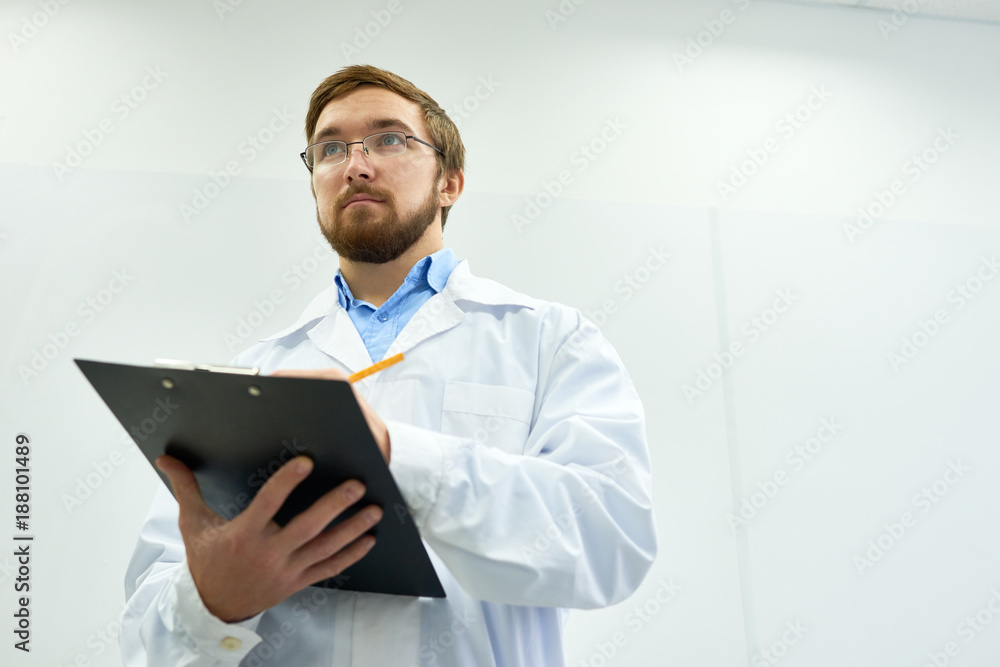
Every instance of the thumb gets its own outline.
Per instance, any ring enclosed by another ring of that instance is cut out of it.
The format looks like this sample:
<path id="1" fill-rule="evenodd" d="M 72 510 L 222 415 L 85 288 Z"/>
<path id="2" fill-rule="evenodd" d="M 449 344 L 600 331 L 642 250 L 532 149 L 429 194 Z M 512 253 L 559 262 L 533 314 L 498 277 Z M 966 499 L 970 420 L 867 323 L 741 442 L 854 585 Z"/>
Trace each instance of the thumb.
<path id="1" fill-rule="evenodd" d="M 197 516 L 215 515 L 205 502 L 196 478 L 189 468 L 181 461 L 169 455 L 162 455 L 155 460 L 155 466 L 164 473 L 169 481 L 175 497 L 182 513 L 192 513 Z"/>

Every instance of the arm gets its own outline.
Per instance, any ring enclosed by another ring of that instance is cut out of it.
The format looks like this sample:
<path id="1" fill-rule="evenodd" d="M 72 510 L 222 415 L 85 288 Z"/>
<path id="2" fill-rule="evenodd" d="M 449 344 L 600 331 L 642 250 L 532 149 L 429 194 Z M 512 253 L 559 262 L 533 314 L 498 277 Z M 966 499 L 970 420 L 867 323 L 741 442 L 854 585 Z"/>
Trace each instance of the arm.
<path id="1" fill-rule="evenodd" d="M 386 422 L 392 444 L 391 469 L 424 537 L 470 594 L 488 601 L 522 605 L 591 608 L 613 604 L 633 593 L 656 557 L 656 543 L 650 492 L 651 483 L 642 406 L 618 356 L 592 323 L 584 320 L 540 368 L 536 412 L 523 455 L 512 454 L 474 442 L 396 422 Z"/>
<path id="2" fill-rule="evenodd" d="M 207 611 L 198 595 L 185 559 L 184 545 L 178 527 L 178 507 L 168 490 L 162 484 L 157 492 L 145 523 L 142 528 L 125 579 L 126 604 L 123 614 L 120 642 L 123 664 L 128 666 L 209 667 L 236 665 L 261 639 L 254 631 L 260 616 L 235 624 L 226 624 Z M 231 641 L 223 641 L 228 637 L 239 639 L 239 648 Z"/>
<path id="3" fill-rule="evenodd" d="M 327 531 L 329 523 L 363 496 L 364 484 L 350 479 L 327 493 L 281 528 L 272 519 L 294 488 L 312 471 L 312 461 L 298 456 L 277 470 L 264 484 L 244 511 L 228 522 L 205 505 L 194 474 L 179 460 L 164 455 L 155 462 L 169 479 L 177 500 L 176 504 L 162 489 L 140 536 L 126 580 L 126 603 L 121 644 L 126 664 L 202 667 L 237 664 L 261 639 L 253 631 L 263 612 L 311 584 L 338 574 L 365 555 L 375 540 L 363 534 L 382 517 L 380 508 L 369 507 Z"/>

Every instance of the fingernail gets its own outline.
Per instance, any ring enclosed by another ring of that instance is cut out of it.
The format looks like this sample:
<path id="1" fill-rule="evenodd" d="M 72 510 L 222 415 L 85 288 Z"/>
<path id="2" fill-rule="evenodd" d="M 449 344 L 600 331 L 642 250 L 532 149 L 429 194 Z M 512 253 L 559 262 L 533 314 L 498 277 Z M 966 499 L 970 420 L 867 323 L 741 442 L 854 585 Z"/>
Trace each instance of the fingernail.
<path id="1" fill-rule="evenodd" d="M 365 520 L 369 525 L 373 525 L 377 523 L 381 520 L 382 514 L 382 510 L 377 507 L 370 507 L 365 510 Z"/>
<path id="2" fill-rule="evenodd" d="M 312 460 L 307 457 L 301 457 L 296 464 L 295 471 L 300 474 L 304 474 L 310 472 L 313 466 Z"/>
<path id="3" fill-rule="evenodd" d="M 350 501 L 355 501 L 362 497 L 365 490 L 364 484 L 356 481 L 351 481 L 346 483 L 345 494 Z"/>

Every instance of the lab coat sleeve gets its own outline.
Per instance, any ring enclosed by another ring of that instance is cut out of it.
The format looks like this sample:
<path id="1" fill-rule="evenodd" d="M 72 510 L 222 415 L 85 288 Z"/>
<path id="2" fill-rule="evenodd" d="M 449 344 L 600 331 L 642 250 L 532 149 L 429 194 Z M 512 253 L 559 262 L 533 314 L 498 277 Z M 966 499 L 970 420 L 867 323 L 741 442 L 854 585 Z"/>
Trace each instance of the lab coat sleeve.
<path id="1" fill-rule="evenodd" d="M 535 413 L 523 454 L 513 454 L 469 438 L 447 435 L 395 421 L 386 421 L 392 446 L 390 467 L 424 540 L 433 548 L 464 588 L 474 597 L 492 602 L 519 605 L 594 608 L 619 602 L 636 590 L 652 564 L 657 549 L 651 499 L 651 481 L 642 405 L 616 352 L 591 322 L 578 316 L 576 329 L 551 346 L 555 353 L 541 351 Z"/>
<path id="2" fill-rule="evenodd" d="M 255 630 L 261 615 L 236 623 L 228 624 L 211 614 L 204 606 L 193 581 L 185 559 L 185 550 L 178 528 L 178 507 L 173 497 L 162 484 L 155 497 L 145 524 L 142 528 L 126 576 L 126 605 L 123 612 L 120 645 L 124 665 L 131 667 L 212 667 L 235 666 L 262 640 Z"/>

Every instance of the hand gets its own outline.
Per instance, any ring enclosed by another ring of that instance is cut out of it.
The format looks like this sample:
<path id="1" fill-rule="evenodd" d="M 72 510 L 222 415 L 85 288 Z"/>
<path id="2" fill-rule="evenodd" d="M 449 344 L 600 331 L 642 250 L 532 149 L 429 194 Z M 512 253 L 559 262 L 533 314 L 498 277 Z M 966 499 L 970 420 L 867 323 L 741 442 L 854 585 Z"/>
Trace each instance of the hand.
<path id="1" fill-rule="evenodd" d="M 188 565 L 202 601 L 212 614 L 228 623 L 244 620 L 279 603 L 307 586 L 338 575 L 363 557 L 375 543 L 374 537 L 363 534 L 381 520 L 382 510 L 376 506 L 370 506 L 326 532 L 327 525 L 364 495 L 364 484 L 350 479 L 324 495 L 281 528 L 272 519 L 294 488 L 312 471 L 313 463 L 308 457 L 296 457 L 281 467 L 270 477 L 244 511 L 228 522 L 205 504 L 196 479 L 188 467 L 173 457 L 165 455 L 156 459 L 156 465 L 168 477 L 179 506 L 179 526 L 185 547 Z"/>
<path id="2" fill-rule="evenodd" d="M 383 421 L 353 384 L 351 382 L 351 387 L 374 438 L 387 463 L 390 461 L 391 445 L 388 430 Z M 273 372 L 271 376 L 294 377 L 317 379 L 348 380 L 348 375 L 340 369 L 332 368 L 309 370 L 280 370 Z"/>

